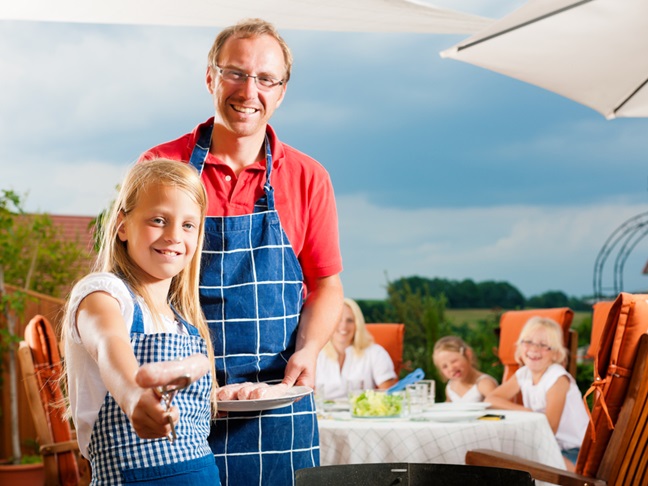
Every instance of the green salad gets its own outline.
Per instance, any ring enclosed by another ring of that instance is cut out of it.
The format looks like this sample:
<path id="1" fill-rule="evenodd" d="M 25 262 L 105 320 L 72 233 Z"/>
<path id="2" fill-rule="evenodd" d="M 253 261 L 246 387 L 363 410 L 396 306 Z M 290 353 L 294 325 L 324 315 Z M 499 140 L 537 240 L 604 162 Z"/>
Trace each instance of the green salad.
<path id="1" fill-rule="evenodd" d="M 366 390 L 350 398 L 351 411 L 354 416 L 363 417 L 392 417 L 401 415 L 403 403 L 403 395 L 397 393 L 389 395 L 384 392 L 380 392 L 371 390 Z"/>

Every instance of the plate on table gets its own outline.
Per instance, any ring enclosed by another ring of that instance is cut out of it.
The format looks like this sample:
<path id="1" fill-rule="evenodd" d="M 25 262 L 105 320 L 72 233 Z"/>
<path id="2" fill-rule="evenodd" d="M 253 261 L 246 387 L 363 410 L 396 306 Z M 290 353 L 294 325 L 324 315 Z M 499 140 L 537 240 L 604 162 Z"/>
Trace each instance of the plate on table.
<path id="1" fill-rule="evenodd" d="M 309 394 L 313 391 L 312 388 L 305 386 L 293 386 L 287 390 L 284 396 L 276 398 L 270 398 L 251 400 L 227 400 L 218 402 L 218 411 L 238 412 L 257 411 L 276 409 L 287 406 L 291 404 L 296 400 Z"/>
<path id="2" fill-rule="evenodd" d="M 432 411 L 424 411 L 420 419 L 425 421 L 446 422 L 457 422 L 476 421 L 479 417 L 483 415 L 482 411 L 458 411 L 454 412 L 450 411 L 442 411 L 438 412 Z"/>
<path id="3" fill-rule="evenodd" d="M 349 411 L 350 407 L 348 399 L 344 398 L 345 399 L 324 400 L 324 410 L 332 412 Z"/>
<path id="4" fill-rule="evenodd" d="M 442 403 L 437 403 L 430 407 L 428 411 L 435 412 L 457 412 L 478 411 L 482 411 L 488 408 L 491 404 L 487 402 L 444 402 Z"/>

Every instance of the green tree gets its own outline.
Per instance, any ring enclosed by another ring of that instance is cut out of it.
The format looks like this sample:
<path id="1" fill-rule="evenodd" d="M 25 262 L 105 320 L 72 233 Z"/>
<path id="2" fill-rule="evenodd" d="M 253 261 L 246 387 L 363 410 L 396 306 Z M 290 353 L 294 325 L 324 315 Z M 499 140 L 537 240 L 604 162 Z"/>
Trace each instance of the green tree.
<path id="1" fill-rule="evenodd" d="M 404 371 L 411 371 L 420 367 L 425 373 L 426 378 L 433 379 L 438 383 L 437 390 L 441 383 L 440 378 L 432 360 L 432 353 L 434 344 L 439 337 L 447 332 L 447 325 L 445 321 L 445 312 L 446 300 L 444 296 L 434 297 L 422 287 L 415 290 L 406 282 L 401 281 L 396 284 L 390 281 L 387 286 L 388 300 L 388 315 L 385 321 L 392 322 L 401 322 L 405 324 L 404 362 Z"/>
<path id="2" fill-rule="evenodd" d="M 20 339 L 15 333 L 17 320 L 23 317 L 27 296 L 25 291 L 31 290 L 59 297 L 65 292 L 76 278 L 87 270 L 78 264 L 84 252 L 79 245 L 62 239 L 57 228 L 53 224 L 50 217 L 45 214 L 26 214 L 23 207 L 23 198 L 12 190 L 2 190 L 0 197 L 0 305 L 2 309 L 2 321 L 0 329 L 0 364 L 7 362 L 10 380 L 9 389 L 11 407 L 12 439 L 12 454 L 15 462 L 19 462 L 21 455 L 19 439 L 16 370 L 16 344 Z M 4 282 L 20 287 L 22 291 L 7 293 Z M 0 366 L 0 377 L 3 370 Z"/>

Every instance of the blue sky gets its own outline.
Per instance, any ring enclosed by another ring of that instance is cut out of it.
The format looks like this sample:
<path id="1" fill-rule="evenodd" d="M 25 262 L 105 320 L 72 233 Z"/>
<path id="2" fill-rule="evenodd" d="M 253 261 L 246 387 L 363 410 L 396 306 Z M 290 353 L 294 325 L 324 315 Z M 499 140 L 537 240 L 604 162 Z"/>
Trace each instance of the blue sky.
<path id="1" fill-rule="evenodd" d="M 286 99 L 272 121 L 282 140 L 318 159 L 331 173 L 338 201 L 346 294 L 355 298 L 384 298 L 386 280 L 413 275 L 440 278 L 509 281 L 528 297 L 553 289 L 577 296 L 591 295 L 594 260 L 609 234 L 629 218 L 648 210 L 647 119 L 606 120 L 594 111 L 536 87 L 456 61 L 440 58 L 439 52 L 464 39 L 461 35 L 383 34 L 282 31 L 296 58 Z M 146 148 L 186 133 L 214 111 L 204 84 L 205 57 L 218 28 L 155 27 L 0 21 L 0 188 L 28 193 L 27 208 L 57 214 L 95 215 L 108 204 L 127 166 Z M 640 241 L 627 260 L 624 273 L 624 291 L 647 290 L 648 278 L 640 273 L 648 257 L 648 241 Z M 499 2 L 497 10 L 484 3 L 445 0 L 446 5 L 497 18 L 520 1 Z M 611 283 L 612 259 L 603 284 Z"/>

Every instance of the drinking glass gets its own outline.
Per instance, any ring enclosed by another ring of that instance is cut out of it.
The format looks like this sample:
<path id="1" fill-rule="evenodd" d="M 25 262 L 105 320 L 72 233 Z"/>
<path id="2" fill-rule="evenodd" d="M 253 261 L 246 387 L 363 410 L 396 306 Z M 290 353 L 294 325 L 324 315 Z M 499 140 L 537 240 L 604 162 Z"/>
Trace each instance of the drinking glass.
<path id="1" fill-rule="evenodd" d="M 418 382 L 406 386 L 406 393 L 408 408 L 408 413 L 411 418 L 418 417 L 422 415 L 424 407 L 427 402 L 428 389 L 428 385 Z"/>
<path id="2" fill-rule="evenodd" d="M 421 380 L 417 383 L 423 384 L 427 387 L 426 392 L 426 402 L 424 406 L 426 408 L 430 408 L 434 405 L 435 401 L 435 380 Z"/>

